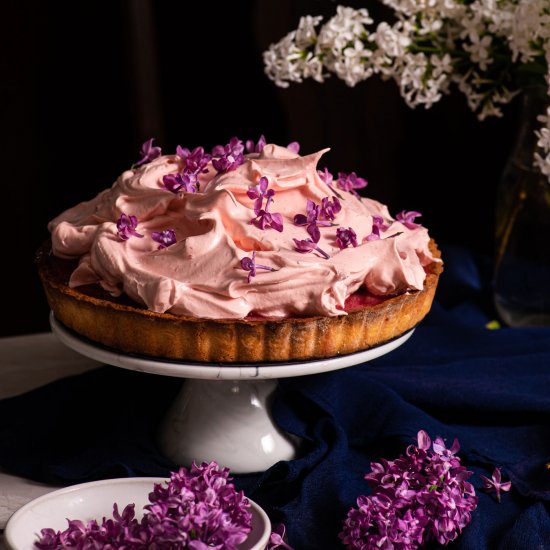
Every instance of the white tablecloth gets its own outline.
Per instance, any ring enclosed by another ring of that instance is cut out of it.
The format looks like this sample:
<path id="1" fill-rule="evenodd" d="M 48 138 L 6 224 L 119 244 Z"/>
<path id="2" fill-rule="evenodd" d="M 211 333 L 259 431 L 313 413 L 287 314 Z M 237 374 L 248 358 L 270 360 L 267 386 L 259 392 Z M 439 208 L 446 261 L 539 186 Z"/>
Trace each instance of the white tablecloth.
<path id="1" fill-rule="evenodd" d="M 53 334 L 49 333 L 27 335 L 0 339 L 0 399 L 15 396 L 46 384 L 57 379 L 84 372 L 98 367 L 99 363 L 79 355 L 61 344 Z M 0 470 L 0 530 L 4 528 L 11 514 L 23 505 L 41 495 L 58 488 L 17 477 Z M 0 549 L 4 548 L 0 539 Z M 0 419 L 5 422 L 10 420 Z"/>

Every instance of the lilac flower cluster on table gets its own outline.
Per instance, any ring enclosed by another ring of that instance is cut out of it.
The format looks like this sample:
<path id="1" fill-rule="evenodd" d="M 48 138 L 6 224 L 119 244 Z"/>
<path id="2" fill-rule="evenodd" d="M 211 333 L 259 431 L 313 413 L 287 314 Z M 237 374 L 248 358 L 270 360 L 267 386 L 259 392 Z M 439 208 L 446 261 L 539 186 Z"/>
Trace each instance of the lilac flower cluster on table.
<path id="1" fill-rule="evenodd" d="M 471 520 L 478 501 L 473 485 L 467 480 L 474 474 L 463 467 L 457 454 L 460 448 L 457 439 L 449 449 L 441 438 L 436 438 L 432 443 L 427 433 L 422 430 L 418 433 L 417 445 L 410 445 L 399 458 L 371 464 L 372 471 L 365 476 L 372 490 L 371 494 L 357 498 L 357 507 L 350 510 L 339 537 L 348 549 L 373 550 L 385 549 L 414 550 L 431 541 L 445 545 L 456 539 Z M 512 486 L 510 482 L 502 483 L 500 470 L 496 467 L 491 480 L 482 475 L 485 489 L 496 491 L 498 500 L 500 500 L 500 491 L 507 491 Z"/>
<path id="2" fill-rule="evenodd" d="M 150 504 L 145 506 L 145 513 L 141 521 L 136 520 L 134 507 L 131 503 L 120 513 L 115 503 L 112 517 L 99 523 L 94 520 L 85 523 L 78 520 L 68 520 L 68 528 L 62 532 L 48 528 L 42 529 L 40 538 L 34 545 L 39 550 L 59 550 L 63 549 L 94 550 L 101 548 L 112 550 L 171 550 L 178 548 L 193 550 L 237 550 L 239 545 L 245 541 L 251 530 L 252 515 L 249 510 L 249 503 L 242 491 L 237 492 L 230 480 L 228 469 L 219 467 L 215 462 L 193 465 L 190 469 L 182 468 L 172 475 L 166 485 L 156 483 L 149 497 Z"/>
<path id="3" fill-rule="evenodd" d="M 469 106 L 481 118 L 503 115 L 501 108 L 523 90 L 537 86 L 550 96 L 550 13 L 547 0 L 517 0 L 501 1 L 479 0 L 435 0 L 428 2 L 413 0 L 380 0 L 394 12 L 393 22 L 380 21 L 373 30 L 374 21 L 367 10 L 338 6 L 335 15 L 323 24 L 322 17 L 305 16 L 300 19 L 298 27 L 269 48 L 263 55 L 266 75 L 281 87 L 310 78 L 322 83 L 332 73 L 352 87 L 376 74 L 396 82 L 405 101 L 411 107 L 422 105 L 427 108 L 437 102 L 455 86 L 464 94 Z M 534 164 L 550 179 L 550 106 L 545 113 L 540 113 L 541 128 L 536 132 L 538 149 L 534 156 Z"/>

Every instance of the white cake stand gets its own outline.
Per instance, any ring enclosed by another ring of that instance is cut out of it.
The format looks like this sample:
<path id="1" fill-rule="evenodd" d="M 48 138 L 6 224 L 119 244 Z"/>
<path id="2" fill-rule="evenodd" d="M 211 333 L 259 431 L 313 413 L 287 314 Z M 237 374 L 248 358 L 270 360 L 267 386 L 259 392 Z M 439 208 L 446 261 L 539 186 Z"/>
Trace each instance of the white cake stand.
<path id="1" fill-rule="evenodd" d="M 242 365 L 197 363 L 157 359 L 121 353 L 94 343 L 78 335 L 57 321 L 52 313 L 49 318 L 52 330 L 63 343 L 81 354 L 106 364 L 141 372 L 187 379 L 160 427 L 159 440 L 162 452 L 176 464 L 188 466 L 193 462 L 215 461 L 237 474 L 263 471 L 281 460 L 291 460 L 297 456 L 299 441 L 281 431 L 273 422 L 270 409 L 270 399 L 277 384 L 276 379 L 327 372 L 370 361 L 394 350 L 409 339 L 415 329 L 386 344 L 358 353 L 327 359 L 303 362 L 251 364 Z"/>

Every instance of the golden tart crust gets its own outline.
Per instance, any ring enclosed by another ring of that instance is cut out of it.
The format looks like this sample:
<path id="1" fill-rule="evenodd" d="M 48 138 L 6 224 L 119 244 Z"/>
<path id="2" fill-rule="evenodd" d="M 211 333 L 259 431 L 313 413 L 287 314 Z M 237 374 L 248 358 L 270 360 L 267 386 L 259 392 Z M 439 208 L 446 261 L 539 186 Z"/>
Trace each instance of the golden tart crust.
<path id="1" fill-rule="evenodd" d="M 365 305 L 336 317 L 297 317 L 276 319 L 211 320 L 152 312 L 125 297 L 113 298 L 98 285 L 89 285 L 73 289 L 67 283 L 76 263 L 54 257 L 48 242 L 37 252 L 38 271 L 50 306 L 57 320 L 80 335 L 111 348 L 127 353 L 178 360 L 217 363 L 282 362 L 325 358 L 357 352 L 383 344 L 400 336 L 415 327 L 430 310 L 443 264 L 434 262 L 428 266 L 423 290 L 411 292 L 389 298 L 376 305 Z M 435 243 L 431 240 L 430 249 L 434 257 L 441 257 Z"/>

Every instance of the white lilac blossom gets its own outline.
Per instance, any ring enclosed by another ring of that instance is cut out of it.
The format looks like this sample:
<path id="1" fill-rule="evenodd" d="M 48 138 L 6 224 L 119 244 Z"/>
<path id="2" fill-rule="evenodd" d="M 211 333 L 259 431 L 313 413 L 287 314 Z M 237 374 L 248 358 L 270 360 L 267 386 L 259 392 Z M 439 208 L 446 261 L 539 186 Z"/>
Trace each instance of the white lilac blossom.
<path id="1" fill-rule="evenodd" d="M 338 6 L 335 15 L 323 23 L 320 17 L 305 16 L 301 19 L 297 30 L 291 32 L 264 53 L 265 73 L 279 86 L 286 87 L 292 82 L 300 82 L 309 77 L 321 82 L 332 73 L 352 87 L 376 74 L 383 78 L 395 80 L 406 103 L 411 107 L 422 105 L 427 109 L 437 102 L 455 86 L 465 95 L 468 104 L 481 120 L 491 116 L 502 116 L 502 106 L 510 102 L 521 90 L 534 85 L 546 87 L 550 95 L 550 3 L 546 0 L 388 0 L 380 1 L 394 11 L 395 21 L 381 21 L 375 25 L 367 10 Z M 538 149 L 534 158 L 534 165 L 550 179 L 550 113 L 541 113 L 541 128 L 537 131 Z"/>
<path id="2" fill-rule="evenodd" d="M 364 477 L 372 488 L 372 494 L 357 498 L 357 508 L 352 508 L 349 512 L 342 531 L 339 536 L 348 549 L 375 550 L 382 548 L 393 548 L 403 550 L 413 550 L 432 540 L 444 545 L 454 540 L 471 521 L 471 515 L 477 506 L 477 498 L 472 484 L 466 480 L 473 474 L 462 466 L 456 454 L 460 448 L 456 438 L 450 448 L 446 447 L 442 439 L 438 437 L 432 444 L 428 434 L 423 430 L 418 433 L 416 445 L 410 445 L 404 454 L 392 461 L 386 460 L 371 464 L 372 471 Z"/>

